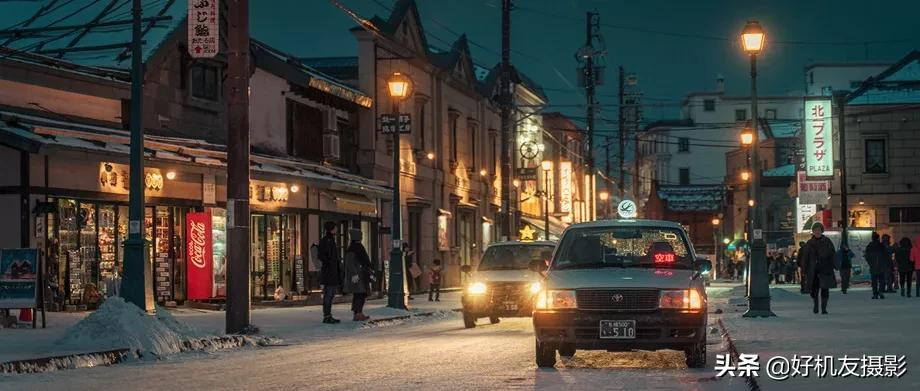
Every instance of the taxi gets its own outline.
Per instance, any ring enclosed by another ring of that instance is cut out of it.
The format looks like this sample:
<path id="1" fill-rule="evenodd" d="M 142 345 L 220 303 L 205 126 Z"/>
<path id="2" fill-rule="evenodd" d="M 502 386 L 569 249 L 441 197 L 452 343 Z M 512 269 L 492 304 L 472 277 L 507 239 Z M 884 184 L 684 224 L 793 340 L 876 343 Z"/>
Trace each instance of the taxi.
<path id="1" fill-rule="evenodd" d="M 486 248 L 480 263 L 475 270 L 468 265 L 464 265 L 461 271 L 467 274 L 469 283 L 465 287 L 461 297 L 463 320 L 466 328 L 473 328 L 479 318 L 489 318 L 491 323 L 498 323 L 501 317 L 529 317 L 533 311 L 534 295 L 542 289 L 540 282 L 542 275 L 538 269 L 541 264 L 544 269 L 552 256 L 555 246 L 554 242 L 542 241 L 509 241 L 493 244 Z"/>
<path id="2" fill-rule="evenodd" d="M 555 366 L 557 350 L 561 356 L 573 356 L 577 350 L 597 350 L 618 351 L 672 349 L 685 352 L 688 368 L 703 368 L 706 363 L 707 298 L 703 276 L 711 270 L 711 262 L 697 257 L 684 229 L 678 223 L 666 221 L 622 219 L 591 222 L 571 225 L 563 234 L 549 266 L 541 290 L 536 296 L 533 315 L 536 363 L 540 367 Z"/>

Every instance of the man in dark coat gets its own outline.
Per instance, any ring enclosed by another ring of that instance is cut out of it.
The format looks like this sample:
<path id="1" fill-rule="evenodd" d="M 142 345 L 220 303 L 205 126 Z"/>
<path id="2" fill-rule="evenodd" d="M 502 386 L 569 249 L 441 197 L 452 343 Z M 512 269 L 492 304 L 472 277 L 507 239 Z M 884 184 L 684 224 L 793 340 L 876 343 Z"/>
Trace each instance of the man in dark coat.
<path id="1" fill-rule="evenodd" d="M 812 238 L 805 244 L 803 258 L 805 273 L 804 286 L 811 295 L 814 302 L 813 312 L 818 314 L 820 302 L 821 314 L 827 314 L 827 302 L 829 298 L 829 289 L 836 288 L 836 281 L 834 273 L 834 263 L 835 251 L 834 246 L 830 239 L 823 235 L 824 227 L 822 223 L 814 223 L 812 227 Z"/>
<path id="2" fill-rule="evenodd" d="M 796 267 L 798 271 L 798 277 L 801 288 L 801 294 L 811 293 L 806 290 L 805 279 L 805 268 L 804 251 L 806 242 L 800 240 L 798 250 L 796 251 L 795 260 Z"/>
<path id="3" fill-rule="evenodd" d="M 894 263 L 893 258 L 896 246 L 893 246 L 890 235 L 884 234 L 881 238 L 881 242 L 886 252 L 885 261 L 883 266 L 885 283 L 885 293 L 895 293 L 895 286 L 897 286 L 896 279 L 896 275 L 894 271 L 895 264 Z"/>
<path id="4" fill-rule="evenodd" d="M 880 235 L 876 232 L 872 232 L 871 241 L 867 246 L 864 252 L 865 259 L 869 266 L 871 278 L 873 294 L 872 299 L 884 299 L 885 284 L 885 268 L 887 265 L 885 259 L 888 253 L 880 241 Z"/>
<path id="5" fill-rule="evenodd" d="M 846 294 L 850 284 L 852 264 L 852 258 L 855 256 L 846 243 L 841 243 L 840 247 L 837 252 L 836 257 L 837 267 L 840 273 L 841 281 L 841 293 Z"/>
<path id="6" fill-rule="evenodd" d="M 365 248 L 361 243 L 362 237 L 362 231 L 359 229 L 351 229 L 349 232 L 351 242 L 346 251 L 345 260 L 345 272 L 344 292 L 352 294 L 353 298 L 352 304 L 353 318 L 354 321 L 365 321 L 371 318 L 363 313 L 363 310 L 369 290 L 370 279 L 373 274 L 370 258 Z"/>
<path id="7" fill-rule="evenodd" d="M 325 235 L 320 241 L 318 248 L 318 256 L 321 262 L 320 281 L 323 293 L 323 323 L 331 324 L 340 323 L 338 319 L 333 318 L 331 312 L 333 299 L 335 294 L 335 290 L 341 283 L 340 253 L 335 238 L 336 223 L 327 221 L 324 225 Z"/>

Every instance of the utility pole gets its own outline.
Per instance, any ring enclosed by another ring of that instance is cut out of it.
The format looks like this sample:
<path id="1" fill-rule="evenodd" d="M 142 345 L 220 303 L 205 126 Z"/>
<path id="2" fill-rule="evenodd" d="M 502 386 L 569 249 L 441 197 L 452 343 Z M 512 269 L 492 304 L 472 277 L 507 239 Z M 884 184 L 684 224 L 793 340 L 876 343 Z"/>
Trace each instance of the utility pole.
<path id="1" fill-rule="evenodd" d="M 619 161 L 618 169 L 619 173 L 619 179 L 618 188 L 621 199 L 625 199 L 625 190 L 624 186 L 625 182 L 625 129 L 626 129 L 625 122 L 624 96 L 625 90 L 625 76 L 623 66 L 618 66 L 618 115 Z"/>
<path id="2" fill-rule="evenodd" d="M 249 197 L 250 163 L 249 118 L 248 116 L 249 98 L 249 25 L 248 0 L 229 0 L 227 5 L 228 35 L 227 101 L 228 129 L 227 137 L 228 143 L 227 161 L 228 171 L 227 198 L 227 230 L 228 238 L 226 333 L 233 334 L 246 332 L 250 325 L 250 212 Z"/>
<path id="3" fill-rule="evenodd" d="M 590 176 L 589 175 L 592 194 L 589 199 L 592 215 L 597 215 L 597 206 L 593 194 L 596 190 L 595 180 L 596 172 L 594 154 L 594 142 L 595 98 L 595 91 L 598 79 L 596 72 L 594 57 L 598 55 L 593 46 L 593 39 L 597 34 L 595 32 L 599 22 L 599 17 L 597 13 L 588 11 L 586 15 L 586 39 L 585 44 L 578 52 L 576 56 L 579 62 L 584 61 L 582 70 L 583 80 L 583 85 L 586 91 L 586 134 L 588 139 L 587 144 L 587 165 Z M 609 162 L 609 152 L 606 158 Z"/>
<path id="4" fill-rule="evenodd" d="M 501 44 L 500 94 L 501 124 L 501 175 L 502 181 L 501 194 L 502 235 L 504 240 L 514 240 L 513 211 L 511 207 L 510 196 L 512 185 L 512 157 L 513 149 L 511 144 L 515 139 L 511 137 L 512 129 L 512 121 L 511 117 L 512 101 L 510 78 L 511 71 L 510 56 L 510 14 L 512 6 L 511 0 L 502 0 L 502 16 L 501 27 L 502 31 Z"/>
<path id="5" fill-rule="evenodd" d="M 839 125 L 838 134 L 840 142 L 839 150 L 840 152 L 840 198 L 841 222 L 841 244 L 846 244 L 848 247 L 848 221 L 849 217 L 848 202 L 847 198 L 848 194 L 847 184 L 846 155 L 846 137 L 845 108 L 848 94 L 844 92 L 836 95 L 837 100 Z"/>
<path id="6" fill-rule="evenodd" d="M 129 211 L 128 237 L 124 245 L 124 275 L 121 292 L 125 300 L 148 312 L 153 312 L 152 269 L 148 265 L 146 242 L 143 236 L 145 192 L 144 185 L 144 164 L 143 159 L 144 141 L 142 117 L 143 77 L 142 39 L 141 24 L 142 13 L 141 0 L 133 0 L 132 11 L 133 18 L 131 52 L 132 67 L 131 74 L 130 138 Z"/>

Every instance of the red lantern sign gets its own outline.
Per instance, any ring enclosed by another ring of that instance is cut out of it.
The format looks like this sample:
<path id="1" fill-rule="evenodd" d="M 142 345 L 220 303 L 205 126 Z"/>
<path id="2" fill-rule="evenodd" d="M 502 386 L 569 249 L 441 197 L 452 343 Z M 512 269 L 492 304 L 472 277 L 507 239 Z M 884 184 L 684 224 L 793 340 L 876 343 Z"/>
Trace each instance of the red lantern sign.
<path id="1" fill-rule="evenodd" d="M 212 269 L 212 236 L 211 217 L 208 212 L 201 213 L 188 213 L 186 218 L 187 224 L 187 241 L 186 252 L 188 281 L 187 286 L 187 293 L 188 299 L 194 300 L 207 299 L 211 297 L 213 276 Z"/>

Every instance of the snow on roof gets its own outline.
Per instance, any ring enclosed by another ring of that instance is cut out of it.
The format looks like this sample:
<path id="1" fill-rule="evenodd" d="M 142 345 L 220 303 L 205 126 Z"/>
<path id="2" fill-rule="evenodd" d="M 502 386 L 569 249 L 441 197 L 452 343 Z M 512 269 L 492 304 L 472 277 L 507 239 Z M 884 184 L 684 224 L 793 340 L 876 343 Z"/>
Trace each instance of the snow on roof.
<path id="1" fill-rule="evenodd" d="M 131 53 L 128 46 L 132 36 L 131 12 L 132 0 L 92 1 L 78 1 L 48 2 L 25 2 L 0 13 L 0 25 L 9 30 L 19 30 L 19 33 L 0 34 L 0 46 L 30 53 L 38 54 L 84 66 L 123 69 L 130 68 Z M 187 9 L 187 0 L 144 0 L 142 4 L 142 15 L 146 19 L 142 24 L 144 60 L 148 59 L 185 20 Z"/>
<path id="2" fill-rule="evenodd" d="M 794 163 L 781 166 L 777 167 L 764 171 L 763 174 L 764 177 L 791 177 L 795 176 L 795 167 Z"/>
<path id="3" fill-rule="evenodd" d="M 715 211 L 720 209 L 724 190 L 722 185 L 660 185 L 657 190 L 657 196 L 666 202 L 668 209 L 674 211 Z"/>
<path id="4" fill-rule="evenodd" d="M 888 104 L 911 104 L 920 103 L 920 52 L 913 51 L 893 65 L 878 75 L 867 80 L 855 91 L 849 97 L 848 104 L 853 105 Z"/>

